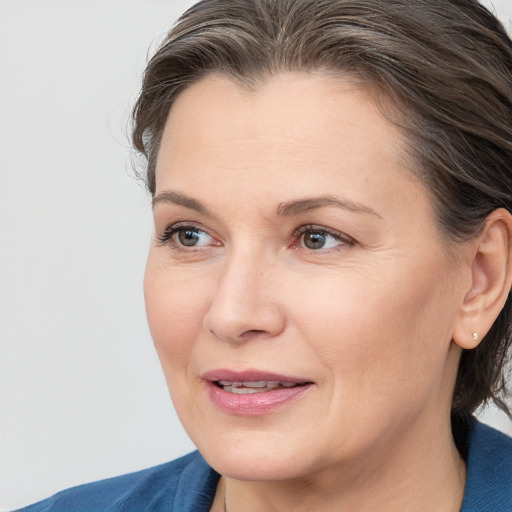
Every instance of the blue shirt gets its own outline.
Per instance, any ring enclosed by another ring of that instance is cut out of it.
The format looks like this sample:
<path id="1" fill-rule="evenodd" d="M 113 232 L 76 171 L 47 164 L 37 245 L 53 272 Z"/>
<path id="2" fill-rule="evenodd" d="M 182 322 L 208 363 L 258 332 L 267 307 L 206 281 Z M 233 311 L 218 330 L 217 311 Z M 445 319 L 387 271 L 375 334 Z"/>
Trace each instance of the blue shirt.
<path id="1" fill-rule="evenodd" d="M 197 451 L 176 460 L 141 471 L 72 488 L 61 492 L 50 498 L 19 510 L 18 512 L 209 512 L 214 496 L 219 476 L 205 461 Z M 461 512 L 512 512 L 512 439 L 497 431 L 475 421 L 470 428 L 468 443 L 467 480 Z"/>

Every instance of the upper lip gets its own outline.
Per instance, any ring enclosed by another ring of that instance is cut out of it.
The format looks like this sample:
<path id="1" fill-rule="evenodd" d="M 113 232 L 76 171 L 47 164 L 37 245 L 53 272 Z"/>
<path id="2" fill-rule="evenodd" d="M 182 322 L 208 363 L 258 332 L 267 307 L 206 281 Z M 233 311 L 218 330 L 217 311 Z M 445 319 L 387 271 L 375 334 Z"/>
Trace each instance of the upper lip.
<path id="1" fill-rule="evenodd" d="M 221 381 L 244 382 L 259 382 L 263 381 L 272 382 L 290 382 L 300 384 L 311 382 L 307 379 L 292 376 L 288 376 L 276 373 L 259 370 L 252 370 L 237 371 L 226 369 L 217 369 L 205 372 L 202 376 L 203 379 L 212 382 Z"/>

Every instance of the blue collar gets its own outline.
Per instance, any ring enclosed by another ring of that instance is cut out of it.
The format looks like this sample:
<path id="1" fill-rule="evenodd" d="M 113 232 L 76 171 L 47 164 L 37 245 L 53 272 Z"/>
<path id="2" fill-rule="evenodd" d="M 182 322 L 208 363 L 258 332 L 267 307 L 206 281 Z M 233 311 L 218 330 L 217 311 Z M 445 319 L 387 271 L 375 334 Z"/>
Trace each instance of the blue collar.
<path id="1" fill-rule="evenodd" d="M 512 512 L 512 439 L 484 424 L 474 421 L 470 425 L 468 442 L 467 481 L 461 512 Z"/>

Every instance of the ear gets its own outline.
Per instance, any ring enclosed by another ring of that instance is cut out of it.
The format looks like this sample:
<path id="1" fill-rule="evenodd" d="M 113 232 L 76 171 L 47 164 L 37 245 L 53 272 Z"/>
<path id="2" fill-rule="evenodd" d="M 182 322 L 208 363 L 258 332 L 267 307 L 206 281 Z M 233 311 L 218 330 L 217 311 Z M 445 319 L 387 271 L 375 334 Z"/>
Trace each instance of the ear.
<path id="1" fill-rule="evenodd" d="M 470 286 L 465 295 L 463 301 L 453 334 L 453 341 L 460 347 L 464 349 L 471 349 L 477 346 L 490 329 L 504 305 L 510 291 L 512 280 L 512 216 L 506 209 L 497 209 L 488 216 L 482 230 L 471 244 L 471 275 Z"/>

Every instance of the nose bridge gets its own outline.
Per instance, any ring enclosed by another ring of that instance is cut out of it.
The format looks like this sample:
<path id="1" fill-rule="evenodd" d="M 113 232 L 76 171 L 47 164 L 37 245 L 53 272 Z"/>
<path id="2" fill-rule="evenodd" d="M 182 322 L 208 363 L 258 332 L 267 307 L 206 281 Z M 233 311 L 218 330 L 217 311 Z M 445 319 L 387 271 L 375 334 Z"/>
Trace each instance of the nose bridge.
<path id="1" fill-rule="evenodd" d="M 242 341 L 256 335 L 272 337 L 279 333 L 284 324 L 284 320 L 272 294 L 275 266 L 273 261 L 265 251 L 248 244 L 240 247 L 233 247 L 229 255 L 223 263 L 223 267 L 219 274 L 216 291 L 210 308 L 204 319 L 205 327 L 217 337 L 227 341 Z"/>

